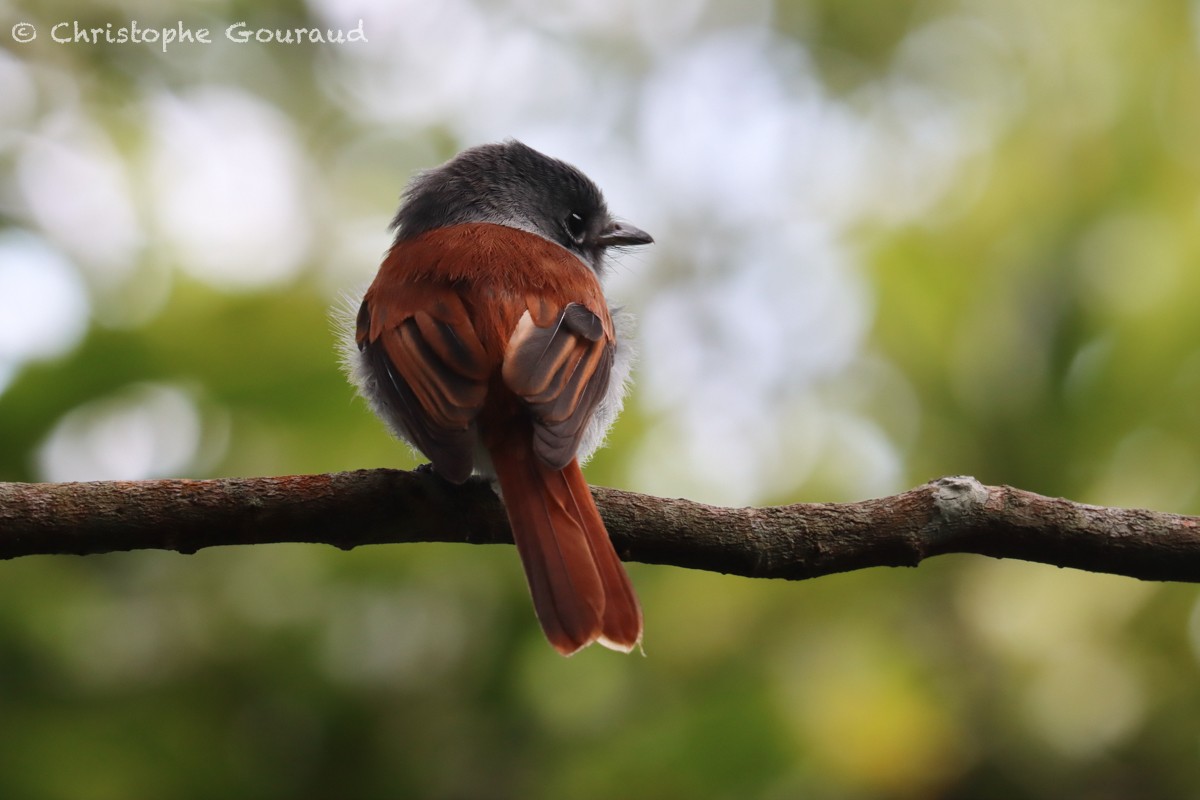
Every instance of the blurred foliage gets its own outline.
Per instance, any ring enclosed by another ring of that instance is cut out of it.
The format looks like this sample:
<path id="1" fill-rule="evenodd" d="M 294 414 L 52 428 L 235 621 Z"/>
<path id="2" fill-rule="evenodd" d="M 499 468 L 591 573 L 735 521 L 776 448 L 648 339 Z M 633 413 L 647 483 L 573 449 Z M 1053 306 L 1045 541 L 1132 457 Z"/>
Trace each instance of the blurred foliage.
<path id="1" fill-rule="evenodd" d="M 1200 514 L 1200 5 L 1194 2 L 887 2 L 678 0 L 659 4 L 224 2 L 158 5 L 55 1 L 6 5 L 0 77 L 0 480 L 277 474 L 416 464 L 365 410 L 339 374 L 331 314 L 374 273 L 402 181 L 469 144 L 516 134 L 578 163 L 608 189 L 612 207 L 657 235 L 655 249 L 623 258 L 612 277 L 622 298 L 646 319 L 640 389 L 588 473 L 593 482 L 736 503 L 851 499 L 954 473 L 1096 503 Z M 541 640 L 512 551 L 464 546 L 367 547 L 347 554 L 303 545 L 21 560 L 0 566 L 0 796 L 17 798 L 252 797 L 1179 798 L 1200 793 L 1200 601 L 1194 589 L 968 557 L 789 584 L 633 565 L 647 617 L 646 657 L 589 651 L 563 661 Z M 125 26 L 134 18 L 148 27 L 210 27 L 214 45 L 57 44 L 52 25 Z M 361 17 L 371 45 L 227 44 L 224 27 L 352 27 Z M 40 36 L 22 44 L 6 31 L 27 20 Z"/>

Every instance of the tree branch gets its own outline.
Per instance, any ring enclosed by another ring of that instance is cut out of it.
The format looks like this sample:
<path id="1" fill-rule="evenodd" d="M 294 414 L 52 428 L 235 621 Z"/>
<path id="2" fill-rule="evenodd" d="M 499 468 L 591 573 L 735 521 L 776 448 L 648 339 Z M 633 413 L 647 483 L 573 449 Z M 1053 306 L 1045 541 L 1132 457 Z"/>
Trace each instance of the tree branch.
<path id="1" fill-rule="evenodd" d="M 1200 581 L 1200 518 L 1143 510 L 1098 507 L 1043 496 L 1006 486 L 988 487 L 967 476 L 940 479 L 895 496 L 850 503 L 799 504 L 767 508 L 724 508 L 603 488 L 592 490 L 618 550 L 626 560 L 673 565 L 760 578 L 800 579 L 876 566 L 915 566 L 926 558 L 947 553 L 975 553 L 1155 580 Z M 287 542 L 326 543 L 346 550 L 364 544 L 427 542 L 512 543 L 502 505 L 482 479 L 455 487 L 427 471 L 407 472 L 383 469 L 321 475 L 234 479 L 42 484 L 0 483 L 0 560 L 35 554 L 89 554 L 140 549 L 159 549 L 190 553 L 211 546 Z"/>

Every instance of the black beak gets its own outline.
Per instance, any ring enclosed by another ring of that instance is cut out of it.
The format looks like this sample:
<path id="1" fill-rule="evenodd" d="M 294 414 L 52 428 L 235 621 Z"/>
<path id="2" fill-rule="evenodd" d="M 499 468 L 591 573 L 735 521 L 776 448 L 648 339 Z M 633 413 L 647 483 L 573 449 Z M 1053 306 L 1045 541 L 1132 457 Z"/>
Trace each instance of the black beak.
<path id="1" fill-rule="evenodd" d="M 654 240 L 648 233 L 630 224 L 616 221 L 610 221 L 597 238 L 597 242 L 603 247 L 616 246 L 633 246 L 651 244 Z"/>

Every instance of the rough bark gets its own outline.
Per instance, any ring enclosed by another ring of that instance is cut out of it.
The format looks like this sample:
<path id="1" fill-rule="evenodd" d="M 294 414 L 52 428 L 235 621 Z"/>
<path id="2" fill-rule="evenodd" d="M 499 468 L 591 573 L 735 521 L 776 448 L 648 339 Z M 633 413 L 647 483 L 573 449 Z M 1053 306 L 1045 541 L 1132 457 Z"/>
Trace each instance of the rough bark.
<path id="1" fill-rule="evenodd" d="M 1006 486 L 986 486 L 969 477 L 950 476 L 890 497 L 847 503 L 807 503 L 765 508 L 725 508 L 604 488 L 592 490 L 622 559 L 763 578 L 800 579 L 876 566 L 915 566 L 926 558 L 947 553 L 974 553 L 1155 580 L 1200 581 L 1200 518 L 1146 510 L 1098 507 L 1044 496 Z M 346 549 L 366 544 L 425 542 L 511 543 L 511 537 L 501 505 L 486 483 L 475 479 L 456 487 L 424 471 L 368 470 L 335 474 L 234 479 L 44 484 L 0 483 L 0 559 L 37 554 L 89 554 L 155 548 L 189 554 L 206 547 L 287 542 L 323 543 Z"/>

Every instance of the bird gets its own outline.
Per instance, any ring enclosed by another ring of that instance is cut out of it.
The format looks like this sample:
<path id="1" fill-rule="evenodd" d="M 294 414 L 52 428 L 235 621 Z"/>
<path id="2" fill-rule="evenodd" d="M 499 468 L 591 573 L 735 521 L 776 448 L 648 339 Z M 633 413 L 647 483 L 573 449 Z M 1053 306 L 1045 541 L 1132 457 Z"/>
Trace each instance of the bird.
<path id="1" fill-rule="evenodd" d="M 629 313 L 609 305 L 602 286 L 610 249 L 652 244 L 650 234 L 611 215 L 599 187 L 577 168 L 513 139 L 467 148 L 442 165 L 417 174 L 407 185 L 391 227 L 395 237 L 351 322 L 345 326 L 344 357 L 352 383 L 393 434 L 427 457 L 435 474 L 457 485 L 477 473 L 491 480 L 504 505 L 540 625 L 551 646 L 565 656 L 594 643 L 627 653 L 642 645 L 643 617 L 635 590 L 612 544 L 580 466 L 601 443 L 622 405 L 633 361 Z"/>

